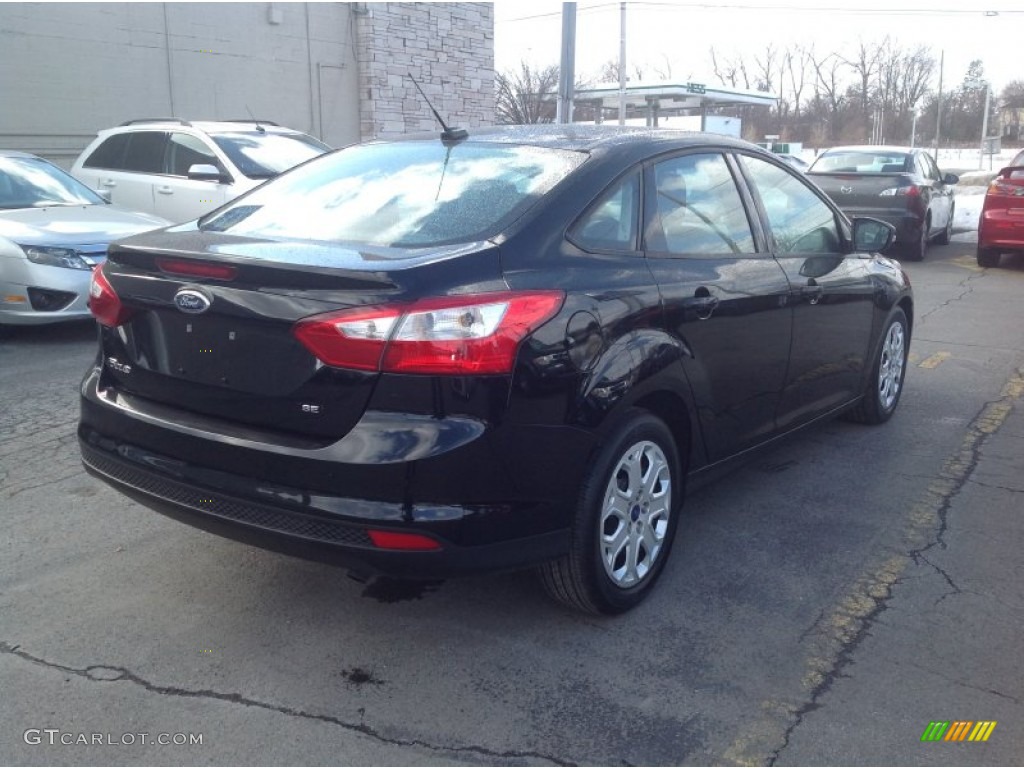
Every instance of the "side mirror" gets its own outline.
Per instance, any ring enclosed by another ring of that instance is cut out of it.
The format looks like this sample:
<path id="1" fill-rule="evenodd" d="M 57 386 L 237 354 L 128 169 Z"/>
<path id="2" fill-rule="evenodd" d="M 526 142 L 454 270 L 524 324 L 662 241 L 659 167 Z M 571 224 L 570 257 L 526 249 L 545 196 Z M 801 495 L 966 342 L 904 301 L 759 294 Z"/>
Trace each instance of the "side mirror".
<path id="1" fill-rule="evenodd" d="M 881 252 L 887 249 L 893 242 L 895 235 L 895 228 L 888 223 L 880 220 L 866 217 L 857 217 L 852 220 L 853 228 L 853 242 L 854 250 L 858 252 Z"/>
<path id="2" fill-rule="evenodd" d="M 231 180 L 223 173 L 213 165 L 207 164 L 194 164 L 188 168 L 187 178 L 191 180 L 208 181 L 214 181 L 222 183 L 227 183 Z"/>
<path id="3" fill-rule="evenodd" d="M 959 176 L 951 173 L 948 173 L 943 176 L 942 180 L 944 184 L 951 185 L 957 184 L 960 181 Z"/>
<path id="4" fill-rule="evenodd" d="M 112 202 L 111 193 L 110 189 L 94 189 L 93 192 L 103 199 L 105 203 L 109 204 Z"/>

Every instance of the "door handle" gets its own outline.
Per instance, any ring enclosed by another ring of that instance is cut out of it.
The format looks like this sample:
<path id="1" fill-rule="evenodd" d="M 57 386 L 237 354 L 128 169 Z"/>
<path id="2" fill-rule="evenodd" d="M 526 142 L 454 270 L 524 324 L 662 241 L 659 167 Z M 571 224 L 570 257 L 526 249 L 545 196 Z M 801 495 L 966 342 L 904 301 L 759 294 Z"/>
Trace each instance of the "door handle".
<path id="1" fill-rule="evenodd" d="M 806 286 L 801 287 L 799 291 L 801 298 L 807 298 L 810 304 L 815 305 L 820 301 L 824 293 L 824 288 L 816 283 L 812 277 Z"/>
<path id="2" fill-rule="evenodd" d="M 720 302 L 718 298 L 710 295 L 706 288 L 700 288 L 694 296 L 683 300 L 683 306 L 687 309 L 694 310 L 699 320 L 705 320 L 709 318 L 717 308 Z"/>
<path id="3" fill-rule="evenodd" d="M 157 192 L 161 194 L 169 195 L 174 193 L 174 189 L 169 186 L 164 186 L 160 187 L 157 187 Z"/>
<path id="4" fill-rule="evenodd" d="M 117 182 L 112 179 L 103 179 L 101 182 L 102 186 L 109 188 L 113 188 L 117 186 Z"/>

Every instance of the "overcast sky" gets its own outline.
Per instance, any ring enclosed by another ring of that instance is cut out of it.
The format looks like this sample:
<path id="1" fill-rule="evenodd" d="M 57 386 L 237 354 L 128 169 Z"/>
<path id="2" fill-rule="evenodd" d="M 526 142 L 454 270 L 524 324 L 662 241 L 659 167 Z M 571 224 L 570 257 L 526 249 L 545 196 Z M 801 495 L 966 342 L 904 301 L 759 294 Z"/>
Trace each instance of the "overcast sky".
<path id="1" fill-rule="evenodd" d="M 770 41 L 780 48 L 796 43 L 813 44 L 817 53 L 843 52 L 859 41 L 880 41 L 888 34 L 902 47 L 931 46 L 937 59 L 945 51 L 944 90 L 961 84 L 971 59 L 982 59 L 986 75 L 997 92 L 1011 80 L 1024 78 L 1024 0 L 889 0 L 888 4 L 877 0 L 724 0 L 720 2 L 654 0 L 627 3 L 627 63 L 635 62 L 664 69 L 666 57 L 674 80 L 715 83 L 708 53 L 709 47 L 726 56 L 762 53 Z M 517 66 L 521 59 L 540 66 L 559 63 L 562 3 L 549 0 L 499 0 L 495 4 L 495 66 L 500 72 Z M 576 78 L 596 74 L 603 62 L 619 58 L 619 2 L 597 0 L 577 3 Z"/>

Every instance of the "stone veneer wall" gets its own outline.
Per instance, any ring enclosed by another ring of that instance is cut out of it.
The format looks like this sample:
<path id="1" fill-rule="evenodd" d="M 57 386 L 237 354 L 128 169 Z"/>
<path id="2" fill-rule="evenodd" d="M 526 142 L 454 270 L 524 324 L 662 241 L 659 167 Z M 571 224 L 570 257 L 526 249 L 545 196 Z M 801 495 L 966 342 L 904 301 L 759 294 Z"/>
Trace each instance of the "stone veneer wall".
<path id="1" fill-rule="evenodd" d="M 360 130 L 361 140 L 414 132 L 440 130 L 430 110 L 407 75 L 412 73 L 434 106 L 449 125 L 467 128 L 494 124 L 494 52 L 493 7 L 488 3 L 364 3 L 357 10 Z"/>

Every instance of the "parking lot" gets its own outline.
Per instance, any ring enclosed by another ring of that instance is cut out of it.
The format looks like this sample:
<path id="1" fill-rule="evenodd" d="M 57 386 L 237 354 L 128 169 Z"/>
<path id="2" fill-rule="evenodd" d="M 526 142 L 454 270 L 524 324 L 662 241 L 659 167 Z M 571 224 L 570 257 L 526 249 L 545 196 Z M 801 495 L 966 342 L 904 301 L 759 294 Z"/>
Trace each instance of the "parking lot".
<path id="1" fill-rule="evenodd" d="M 174 523 L 129 501 L 82 472 L 76 443 L 77 383 L 95 351 L 91 325 L 27 328 L 0 340 L 0 676 L 0 762 L 23 764 L 480 764 L 497 765 L 648 764 L 1019 764 L 1024 751 L 1024 663 L 1019 644 L 1024 625 L 1024 475 L 1024 258 L 1004 257 L 1001 270 L 978 269 L 969 232 L 907 267 L 916 295 L 914 336 L 903 402 L 890 424 L 874 428 L 832 421 L 756 456 L 733 475 L 689 497 L 673 556 L 658 590 L 634 612 L 606 620 L 574 614 L 547 600 L 530 573 L 505 574 L 422 586 L 356 582 L 340 570 L 251 548 Z M 920 738 L 930 721 L 997 721 L 987 743 L 923 743 Z"/>

